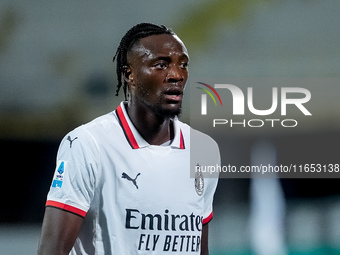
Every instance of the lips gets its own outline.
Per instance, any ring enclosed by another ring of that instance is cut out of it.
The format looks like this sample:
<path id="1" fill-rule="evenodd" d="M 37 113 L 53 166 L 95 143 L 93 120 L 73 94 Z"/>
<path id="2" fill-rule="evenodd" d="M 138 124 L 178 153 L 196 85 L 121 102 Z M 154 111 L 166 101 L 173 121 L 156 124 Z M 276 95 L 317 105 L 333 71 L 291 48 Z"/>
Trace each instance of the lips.
<path id="1" fill-rule="evenodd" d="M 183 90 L 179 88 L 171 88 L 167 89 L 164 93 L 165 98 L 170 100 L 173 101 L 181 101 L 183 97 Z"/>

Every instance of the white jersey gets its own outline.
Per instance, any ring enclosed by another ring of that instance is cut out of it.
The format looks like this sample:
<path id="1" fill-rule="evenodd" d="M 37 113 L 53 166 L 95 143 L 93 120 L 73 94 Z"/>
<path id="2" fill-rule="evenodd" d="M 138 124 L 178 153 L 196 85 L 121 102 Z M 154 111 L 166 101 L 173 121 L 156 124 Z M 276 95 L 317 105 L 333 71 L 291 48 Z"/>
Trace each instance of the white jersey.
<path id="1" fill-rule="evenodd" d="M 47 199 L 46 206 L 57 207 L 85 218 L 80 233 L 70 254 L 167 254 L 176 252 L 186 254 L 200 254 L 202 224 L 208 223 L 212 217 L 212 202 L 217 183 L 217 178 L 207 178 L 198 180 L 190 177 L 190 132 L 196 132 L 204 141 L 203 150 L 216 152 L 205 159 L 199 158 L 197 163 L 202 162 L 213 165 L 219 164 L 220 158 L 217 145 L 211 138 L 197 131 L 192 130 L 189 126 L 181 122 L 177 118 L 173 121 L 174 131 L 174 138 L 168 146 L 157 146 L 148 144 L 137 131 L 130 120 L 125 109 L 124 102 L 115 111 L 100 117 L 87 124 L 81 126 L 70 132 L 62 141 L 58 152 L 56 169 Z"/>

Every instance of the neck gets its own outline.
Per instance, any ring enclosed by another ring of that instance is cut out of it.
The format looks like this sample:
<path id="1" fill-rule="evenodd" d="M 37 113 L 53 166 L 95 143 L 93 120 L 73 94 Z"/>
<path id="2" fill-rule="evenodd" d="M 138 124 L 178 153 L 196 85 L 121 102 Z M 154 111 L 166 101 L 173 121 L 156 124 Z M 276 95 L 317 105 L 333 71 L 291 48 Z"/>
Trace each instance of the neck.
<path id="1" fill-rule="evenodd" d="M 151 111 L 141 107 L 136 107 L 131 103 L 129 102 L 126 108 L 129 117 L 137 130 L 141 135 L 149 144 L 154 145 L 160 145 L 172 139 L 173 134 L 173 130 L 171 127 L 171 119 L 162 117 L 158 115 Z"/>

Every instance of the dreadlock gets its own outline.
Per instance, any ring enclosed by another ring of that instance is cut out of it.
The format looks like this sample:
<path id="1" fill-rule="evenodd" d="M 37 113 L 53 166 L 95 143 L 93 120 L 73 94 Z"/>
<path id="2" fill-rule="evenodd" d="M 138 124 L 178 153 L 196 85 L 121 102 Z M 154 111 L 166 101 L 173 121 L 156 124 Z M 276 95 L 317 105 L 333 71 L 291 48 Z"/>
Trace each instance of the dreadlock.
<path id="1" fill-rule="evenodd" d="M 116 71 L 118 82 L 116 93 L 118 97 L 122 84 L 125 98 L 125 101 L 127 98 L 127 82 L 122 78 L 122 74 L 127 65 L 128 65 L 127 60 L 127 54 L 134 44 L 139 41 L 139 39 L 147 37 L 152 35 L 169 34 L 175 34 L 172 30 L 168 28 L 163 25 L 157 25 L 150 23 L 141 23 L 136 25 L 129 30 L 127 32 L 122 39 L 118 47 L 115 55 L 113 58 L 113 63 L 116 59 L 117 63 Z"/>

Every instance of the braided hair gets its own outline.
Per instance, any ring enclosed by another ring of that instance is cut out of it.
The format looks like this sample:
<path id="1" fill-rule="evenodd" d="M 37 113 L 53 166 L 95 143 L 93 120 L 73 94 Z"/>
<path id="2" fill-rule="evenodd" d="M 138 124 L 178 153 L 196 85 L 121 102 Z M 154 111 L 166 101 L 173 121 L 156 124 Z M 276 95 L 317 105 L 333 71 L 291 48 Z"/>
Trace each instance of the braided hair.
<path id="1" fill-rule="evenodd" d="M 118 83 L 116 92 L 116 96 L 118 96 L 120 90 L 123 84 L 123 88 L 125 99 L 127 99 L 127 82 L 122 79 L 122 74 L 124 70 L 128 65 L 127 60 L 127 54 L 131 49 L 139 40 L 139 39 L 147 37 L 152 35 L 169 34 L 175 34 L 172 30 L 168 28 L 163 25 L 158 25 L 150 23 L 141 23 L 134 26 L 129 30 L 127 32 L 121 40 L 120 44 L 117 49 L 115 56 L 113 58 L 113 63 L 116 59 L 117 63 L 116 71 Z"/>

